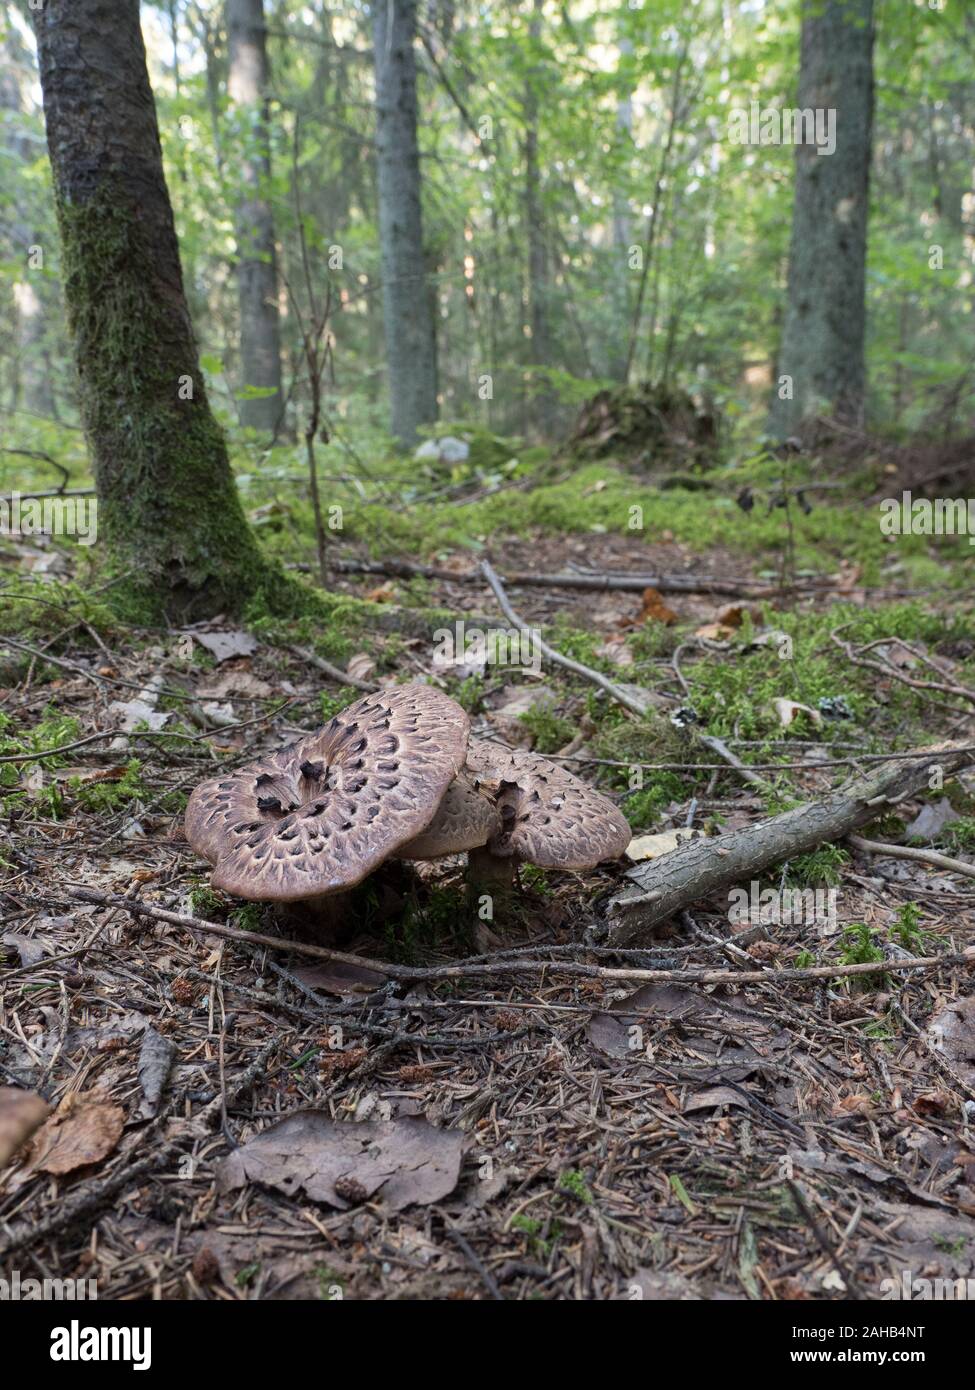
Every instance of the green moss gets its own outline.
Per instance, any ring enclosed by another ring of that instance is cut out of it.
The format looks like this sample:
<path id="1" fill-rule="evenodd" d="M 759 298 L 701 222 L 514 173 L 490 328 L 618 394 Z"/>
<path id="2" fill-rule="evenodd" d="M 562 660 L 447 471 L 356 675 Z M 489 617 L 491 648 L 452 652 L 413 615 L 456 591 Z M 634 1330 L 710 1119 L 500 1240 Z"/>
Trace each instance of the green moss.
<path id="1" fill-rule="evenodd" d="M 554 753 L 569 743 L 574 733 L 574 726 L 570 720 L 561 716 L 547 703 L 534 704 L 530 709 L 519 716 L 519 721 L 527 727 L 533 737 L 533 746 L 538 753 L 547 754 Z"/>
<path id="2" fill-rule="evenodd" d="M 148 624 L 166 617 L 182 619 L 243 610 L 251 601 L 280 615 L 292 611 L 296 602 L 295 583 L 264 559 L 245 519 L 228 459 L 223 432 L 211 411 L 178 286 L 164 282 L 168 267 L 159 263 L 158 230 L 132 213 L 124 189 L 104 185 L 82 202 L 58 201 L 65 294 L 78 365 L 80 404 L 99 494 L 99 527 L 118 581 L 109 592 L 111 606 L 130 622 Z"/>
<path id="3" fill-rule="evenodd" d="M 84 811 L 98 813 L 115 811 L 129 802 L 145 796 L 146 792 L 141 776 L 141 762 L 137 759 L 132 759 L 127 763 L 124 774 L 118 780 L 106 780 L 86 783 L 77 777 L 68 780 L 68 789 L 77 805 Z"/>
<path id="4" fill-rule="evenodd" d="M 734 498 L 743 485 L 767 482 L 764 466 L 741 464 L 710 474 L 716 490 L 704 492 L 679 487 L 663 490 L 629 473 L 612 460 L 573 466 L 571 475 L 554 482 L 540 475 L 534 488 L 503 490 L 474 502 L 447 507 L 435 502 L 411 502 L 403 508 L 351 501 L 344 512 L 345 537 L 366 543 L 374 555 L 397 551 L 417 554 L 466 546 L 478 549 L 496 535 L 523 536 L 538 530 L 554 533 L 612 532 L 657 543 L 665 534 L 699 551 L 733 545 L 749 556 L 765 556 L 774 574 L 788 539 L 788 522 L 783 508 L 769 509 L 762 500 L 747 514 L 739 508 Z M 864 504 L 855 479 L 851 479 L 851 500 L 833 493 L 829 504 L 819 504 L 819 494 L 809 494 L 815 505 L 809 515 L 792 506 L 789 513 L 798 568 L 815 573 L 831 573 L 839 560 L 856 554 L 864 583 L 877 583 L 893 549 L 880 531 L 878 507 Z M 896 555 L 904 565 L 904 581 L 919 584 L 965 583 L 966 566 L 953 539 L 906 535 L 898 538 Z M 774 461 L 775 477 L 781 477 L 782 461 Z M 810 468 L 792 480 L 799 485 Z"/>
<path id="5" fill-rule="evenodd" d="M 319 698 L 321 718 L 326 723 L 342 710 L 359 698 L 360 692 L 353 686 L 341 686 L 335 694 L 324 691 L 320 693 Z"/>
<path id="6" fill-rule="evenodd" d="M 820 846 L 813 852 L 793 858 L 790 862 L 789 875 L 789 885 L 801 888 L 827 886 L 835 886 L 840 883 L 842 867 L 849 862 L 849 854 L 839 846 L 829 843 Z"/>

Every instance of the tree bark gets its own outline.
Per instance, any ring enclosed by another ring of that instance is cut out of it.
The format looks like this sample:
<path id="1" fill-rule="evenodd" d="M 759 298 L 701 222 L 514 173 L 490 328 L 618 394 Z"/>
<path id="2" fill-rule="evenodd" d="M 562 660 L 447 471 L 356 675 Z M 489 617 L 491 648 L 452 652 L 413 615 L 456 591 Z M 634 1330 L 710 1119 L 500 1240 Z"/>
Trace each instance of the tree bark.
<path id="1" fill-rule="evenodd" d="M 22 266 L 24 273 L 9 285 L 15 321 L 12 346 L 10 403 L 13 410 L 23 405 L 27 411 L 40 416 L 56 418 L 57 412 L 49 355 L 47 349 L 51 327 L 58 322 L 55 302 L 56 284 L 46 277 L 42 268 L 30 264 L 28 247 L 41 242 L 31 222 L 31 212 L 15 199 L 11 220 L 5 229 L 0 220 L 0 256 Z M 25 130 L 25 90 L 31 82 L 32 60 L 12 26 L 0 44 L 0 145 L 14 163 L 33 163 L 38 151 Z"/>
<path id="2" fill-rule="evenodd" d="M 550 281 L 548 243 L 542 199 L 542 186 L 538 146 L 538 89 L 540 70 L 536 63 L 528 74 L 524 94 L 525 137 L 524 142 L 525 177 L 524 200 L 527 252 L 527 294 L 530 334 L 530 361 L 534 366 L 547 367 L 552 363 L 552 344 L 549 311 Z M 537 428 L 546 436 L 554 429 L 557 403 L 549 387 L 545 385 L 535 391 L 530 414 Z M 533 14 L 529 27 L 529 37 L 534 48 L 540 43 L 543 0 L 534 0 Z"/>
<path id="3" fill-rule="evenodd" d="M 273 213 L 269 193 L 271 159 L 268 108 L 269 69 L 263 0 L 227 0 L 228 47 L 229 51 L 228 92 L 241 154 L 240 175 L 241 197 L 236 210 L 237 274 L 240 326 L 240 371 L 242 391 L 251 386 L 274 394 L 242 398 L 239 403 L 241 424 L 270 435 L 277 433 L 283 405 L 276 246 Z"/>
<path id="4" fill-rule="evenodd" d="M 392 433 L 406 447 L 416 442 L 418 426 L 437 419 L 437 374 L 435 323 L 426 281 L 422 231 L 421 186 L 417 132 L 416 76 L 414 49 L 417 0 L 377 0 L 374 19 L 374 41 L 376 89 L 378 189 L 384 319 Z"/>
<path id="5" fill-rule="evenodd" d="M 798 108 L 805 110 L 835 112 L 835 151 L 822 154 L 814 144 L 798 144 L 786 311 L 768 432 L 778 438 L 801 437 L 816 417 L 830 415 L 856 425 L 862 423 L 865 386 L 865 269 L 873 103 L 873 0 L 805 0 L 802 20 Z"/>
<path id="6" fill-rule="evenodd" d="M 842 837 L 880 816 L 894 804 L 929 787 L 932 769 L 939 766 L 944 777 L 972 764 L 973 755 L 948 743 L 927 748 L 917 761 L 891 760 L 853 779 L 821 801 L 805 804 L 772 818 L 718 837 L 694 840 L 653 861 L 636 865 L 627 875 L 632 885 L 613 897 L 608 906 L 608 945 L 628 945 L 647 938 L 653 927 L 693 903 L 743 880 L 753 878 L 772 866 Z"/>
<path id="7" fill-rule="evenodd" d="M 615 381 L 625 385 L 627 369 L 627 353 L 625 340 L 618 326 L 628 324 L 630 317 L 630 285 L 629 248 L 633 242 L 634 233 L 628 195 L 617 183 L 613 192 L 611 240 L 612 248 L 612 289 L 616 327 L 609 350 L 608 375 Z M 631 88 L 617 98 L 616 121 L 617 141 L 623 153 L 620 162 L 620 174 L 629 168 L 633 138 L 633 94 Z M 619 42 L 619 53 L 621 58 L 629 57 L 633 51 L 632 40 L 625 38 Z"/>
<path id="8" fill-rule="evenodd" d="M 47 0 L 33 15 L 63 255 L 64 288 L 78 371 L 80 406 L 97 486 L 99 536 L 108 542 L 112 570 L 124 576 L 112 593 L 139 617 L 200 617 L 235 609 L 268 578 L 268 569 L 246 524 L 221 431 L 208 405 L 187 307 L 173 216 L 164 176 L 157 122 L 140 25 L 138 0 Z"/>

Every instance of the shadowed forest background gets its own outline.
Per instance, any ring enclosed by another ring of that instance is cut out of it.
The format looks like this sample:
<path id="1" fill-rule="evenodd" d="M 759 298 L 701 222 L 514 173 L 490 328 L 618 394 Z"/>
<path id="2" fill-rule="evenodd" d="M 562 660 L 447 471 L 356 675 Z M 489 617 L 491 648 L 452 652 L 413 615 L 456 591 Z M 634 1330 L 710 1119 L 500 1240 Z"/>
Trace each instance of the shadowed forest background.
<path id="1" fill-rule="evenodd" d="M 975 554 L 975 12 L 956 0 L 375 0 L 0 0 L 0 1262 L 97 1282 L 100 1299 L 844 1302 L 911 1297 L 926 1279 L 975 1290 Z"/>
<path id="2" fill-rule="evenodd" d="M 801 80 L 798 5 L 665 4 L 378 7 L 389 62 L 377 69 L 373 16 L 365 6 L 231 0 L 224 6 L 173 2 L 140 10 L 187 301 L 210 407 L 225 431 L 245 504 L 266 502 L 276 477 L 298 482 L 286 501 L 293 527 L 262 516 L 264 541 L 297 559 L 296 531 L 313 526 L 298 475 L 307 471 L 309 436 L 325 502 L 343 505 L 343 535 L 404 544 L 402 508 L 450 480 L 442 464 L 400 473 L 389 461 L 391 433 L 406 442 L 462 424 L 477 438 L 462 467 L 505 465 L 518 477 L 570 431 L 579 406 L 603 386 L 645 383 L 706 416 L 715 429 L 706 464 L 755 465 L 766 437 L 798 437 L 805 412 L 832 414 L 887 441 L 937 442 L 970 434 L 972 289 L 971 18 L 963 9 L 924 4 L 830 6 L 810 18 Z M 37 454 L 49 454 L 79 483 L 86 475 L 73 352 L 63 305 L 64 271 L 28 4 L 4 5 L 0 232 L 6 336 L 0 351 L 4 478 L 12 489 L 58 482 Z M 764 113 L 818 105 L 840 107 L 840 149 L 826 157 L 778 140 Z M 150 321 L 128 326 L 120 357 L 131 362 L 160 350 Z M 822 217 L 796 181 L 845 177 L 846 189 L 818 195 L 836 217 Z M 781 372 L 796 377 L 794 405 L 778 399 Z M 801 323 L 813 299 L 833 326 Z M 753 121 L 747 144 L 735 130 L 743 112 Z M 111 29 L 112 4 L 90 8 Z M 451 516 L 458 539 L 477 529 Z M 790 227 L 796 264 L 789 298 Z M 830 222 L 848 222 L 842 244 Z"/>

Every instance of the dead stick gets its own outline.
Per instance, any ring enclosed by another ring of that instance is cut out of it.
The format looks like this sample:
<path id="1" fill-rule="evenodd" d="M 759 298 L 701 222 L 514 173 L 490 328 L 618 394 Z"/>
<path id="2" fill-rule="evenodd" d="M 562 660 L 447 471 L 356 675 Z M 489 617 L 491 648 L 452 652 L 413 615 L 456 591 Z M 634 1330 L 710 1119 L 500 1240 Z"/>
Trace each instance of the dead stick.
<path id="1" fill-rule="evenodd" d="M 546 960 L 502 960 L 431 967 L 402 966 L 264 934 L 239 930 L 94 890 L 73 887 L 69 894 L 77 900 L 126 910 L 135 915 L 163 921 L 192 932 L 214 935 L 246 944 L 302 954 L 380 972 L 392 978 L 406 980 L 429 980 L 524 974 L 561 974 L 614 981 L 671 982 L 706 985 L 801 981 L 939 967 L 975 965 L 975 946 L 959 954 L 872 963 L 747 971 L 732 970 L 656 969 L 601 967 L 577 962 Z"/>
<path id="2" fill-rule="evenodd" d="M 653 708 L 652 702 L 638 694 L 636 687 L 622 687 L 599 672 L 566 656 L 550 646 L 519 617 L 512 607 L 499 577 L 488 560 L 481 561 L 481 569 L 506 619 L 521 632 L 529 635 L 543 655 L 555 664 L 583 676 L 601 688 L 620 704 L 642 717 L 646 717 Z"/>
<path id="3" fill-rule="evenodd" d="M 651 574 L 578 574 L 570 572 L 548 573 L 531 571 L 503 575 L 503 583 L 515 587 L 573 588 L 582 590 L 636 592 L 652 587 L 663 593 L 707 593 L 716 595 L 752 598 L 771 597 L 778 593 L 778 585 L 708 576 Z M 340 573 L 380 575 L 407 579 L 416 577 L 462 583 L 478 583 L 482 577 L 478 570 L 459 571 L 394 559 L 375 561 L 342 559 L 335 562 L 333 568 Z M 835 584 L 812 582 L 795 586 L 801 591 L 835 591 Z"/>
<path id="4" fill-rule="evenodd" d="M 149 1152 L 135 1162 L 123 1165 L 114 1172 L 91 1183 L 74 1196 L 62 1200 L 51 1215 L 39 1221 L 28 1219 L 13 1228 L 6 1228 L 0 1248 L 0 1260 L 49 1238 L 64 1233 L 84 1218 L 91 1218 L 120 1192 L 126 1190 L 137 1180 L 161 1169 L 180 1156 L 187 1143 L 202 1138 L 215 1127 L 221 1113 L 223 1097 L 218 1094 L 185 1127 L 183 1132 L 161 1144 L 151 1143 Z M 283 1037 L 279 1034 L 262 1046 L 258 1055 L 238 1078 L 232 1090 L 232 1103 L 239 1101 L 255 1082 L 264 1077 L 270 1055 L 282 1045 Z M 143 1134 L 143 1138 L 158 1139 L 174 1117 L 172 1111 L 165 1111 Z"/>
<path id="5" fill-rule="evenodd" d="M 870 840 L 851 834 L 846 838 L 852 846 L 865 852 L 925 863 L 975 879 L 975 865 L 959 860 L 925 848 L 887 844 Z"/>
<path id="6" fill-rule="evenodd" d="M 512 607 L 499 577 L 488 560 L 481 561 L 481 569 L 504 615 L 511 624 L 529 637 L 550 661 L 584 677 L 601 688 L 621 705 L 644 718 L 655 710 L 650 694 L 633 685 L 621 686 L 595 670 L 566 656 L 545 642 L 538 633 L 529 628 Z M 731 751 L 722 740 L 714 736 L 701 733 L 696 735 L 697 740 L 719 756 L 745 780 L 765 791 L 771 790 L 769 783 L 746 767 Z"/>
<path id="7" fill-rule="evenodd" d="M 648 936 L 654 926 L 692 904 L 739 882 L 753 879 L 772 866 L 807 852 L 824 843 L 842 839 L 858 827 L 882 815 L 885 809 L 928 787 L 935 768 L 945 777 L 975 761 L 965 745 L 942 744 L 919 750 L 916 764 L 893 759 L 850 781 L 820 801 L 808 803 L 752 826 L 717 837 L 692 841 L 652 862 L 635 866 L 627 875 L 632 884 L 610 900 L 608 945 L 628 945 Z"/>

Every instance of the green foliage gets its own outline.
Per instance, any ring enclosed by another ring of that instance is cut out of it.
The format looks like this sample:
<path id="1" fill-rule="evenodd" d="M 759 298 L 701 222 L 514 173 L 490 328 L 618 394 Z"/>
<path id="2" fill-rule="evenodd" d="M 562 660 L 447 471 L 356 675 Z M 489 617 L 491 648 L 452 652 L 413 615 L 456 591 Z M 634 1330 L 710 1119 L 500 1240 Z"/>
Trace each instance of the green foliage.
<path id="1" fill-rule="evenodd" d="M 527 890 L 541 897 L 551 896 L 553 889 L 549 883 L 546 871 L 538 866 L 527 864 L 521 864 L 517 870 L 521 885 Z"/>
<path id="2" fill-rule="evenodd" d="M 423 896 L 415 894 L 408 899 L 399 922 L 389 921 L 384 928 L 384 943 L 394 960 L 410 964 L 418 962 L 423 951 L 441 945 L 447 940 L 458 939 L 469 944 L 470 923 L 463 890 L 461 887 L 436 885 L 426 890 Z"/>
<path id="3" fill-rule="evenodd" d="M 923 954 L 936 938 L 921 928 L 921 910 L 918 904 L 912 901 L 901 905 L 894 922 L 890 929 L 890 937 L 899 946 L 915 955 Z"/>
<path id="4" fill-rule="evenodd" d="M 831 843 L 825 843 L 810 853 L 790 859 L 789 874 L 790 885 L 802 888 L 825 885 L 831 887 L 838 885 L 841 880 L 842 867 L 849 862 L 849 854 L 839 846 Z"/>
<path id="5" fill-rule="evenodd" d="M 853 923 L 843 929 L 841 936 L 842 949 L 840 958 L 842 964 L 864 964 L 884 960 L 883 951 L 875 944 L 876 930 L 863 923 Z"/>
<path id="6" fill-rule="evenodd" d="M 260 931 L 262 923 L 262 906 L 257 903 L 245 903 L 230 914 L 230 923 L 239 930 L 246 931 Z"/>
<path id="7" fill-rule="evenodd" d="M 354 687 L 348 686 L 342 686 L 334 694 L 327 691 L 320 692 L 319 699 L 319 704 L 322 721 L 326 723 L 360 696 L 361 692 Z"/>
<path id="8" fill-rule="evenodd" d="M 620 808 L 634 830 L 645 830 L 654 824 L 665 807 L 674 801 L 683 801 L 688 795 L 685 784 L 680 775 L 669 772 L 652 773 L 653 783 L 640 790 L 633 791 L 621 804 Z"/>
<path id="9" fill-rule="evenodd" d="M 569 1193 L 578 1201 L 586 1205 L 591 1205 L 594 1199 L 584 1174 L 578 1170 L 567 1170 L 560 1175 L 558 1183 L 559 1190 Z"/>
<path id="10" fill-rule="evenodd" d="M 123 776 L 117 780 L 109 779 L 87 783 L 79 777 L 68 779 L 68 788 L 76 805 L 86 812 L 105 813 L 116 811 L 130 801 L 146 796 L 146 790 L 142 782 L 142 765 L 139 759 L 131 759 L 126 765 Z"/>
<path id="11" fill-rule="evenodd" d="M 950 852 L 954 854 L 969 853 L 975 852 L 975 817 L 966 816 L 947 824 L 942 833 L 943 839 Z"/>
<path id="12" fill-rule="evenodd" d="M 484 677 L 475 674 L 467 677 L 462 680 L 448 679 L 447 684 L 448 693 L 457 701 L 468 714 L 473 715 L 479 713 L 483 707 Z"/>
<path id="13" fill-rule="evenodd" d="M 211 918 L 225 909 L 227 902 L 207 884 L 198 884 L 192 888 L 189 895 L 191 907 L 194 914 L 206 919 Z"/>
<path id="14" fill-rule="evenodd" d="M 44 711 L 41 720 L 29 730 L 20 730 L 12 716 L 0 712 L 0 756 L 15 759 L 0 764 L 0 804 L 5 814 L 21 814 L 33 819 L 62 820 L 67 806 L 65 788 L 51 775 L 67 761 L 67 753 L 38 759 L 38 754 L 74 741 L 79 737 L 80 725 L 76 719 L 61 714 L 49 705 Z"/>
<path id="15" fill-rule="evenodd" d="M 570 720 L 560 715 L 548 704 L 538 703 L 520 715 L 519 720 L 532 734 L 534 749 L 542 754 L 554 753 L 569 743 L 574 733 L 573 725 Z"/>
<path id="16" fill-rule="evenodd" d="M 862 923 L 852 923 L 843 929 L 840 938 L 840 963 L 846 965 L 860 965 L 884 961 L 883 949 L 876 943 L 877 930 Z M 888 977 L 882 973 L 842 977 L 843 984 L 849 991 L 868 991 L 883 987 Z"/>

